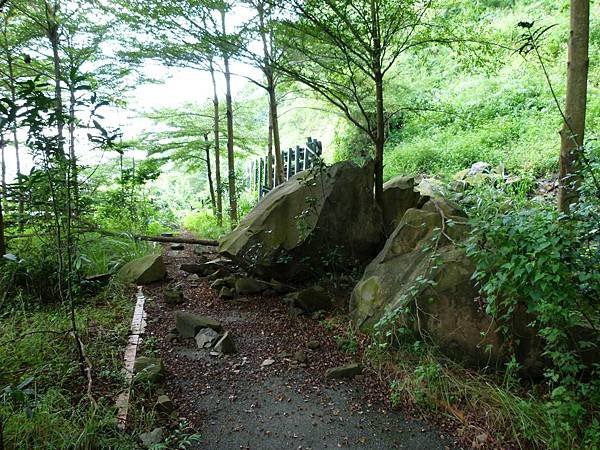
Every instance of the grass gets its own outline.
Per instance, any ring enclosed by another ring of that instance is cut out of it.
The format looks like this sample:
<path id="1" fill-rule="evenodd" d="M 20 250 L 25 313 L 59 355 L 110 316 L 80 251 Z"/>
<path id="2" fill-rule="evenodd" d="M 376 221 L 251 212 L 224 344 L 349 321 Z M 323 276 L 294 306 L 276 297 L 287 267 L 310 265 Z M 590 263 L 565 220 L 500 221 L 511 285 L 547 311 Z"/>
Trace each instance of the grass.
<path id="1" fill-rule="evenodd" d="M 88 356 L 93 365 L 93 393 L 99 404 L 95 409 L 85 394 L 86 381 L 80 373 L 74 341 L 69 332 L 69 309 L 65 306 L 37 308 L 23 300 L 12 303 L 11 311 L 4 314 L 0 320 L 0 388 L 0 414 L 4 423 L 4 444 L 7 449 L 28 448 L 66 449 L 117 448 L 122 449 L 135 448 L 135 442 L 131 435 L 119 432 L 116 428 L 114 397 L 124 386 L 121 351 L 126 345 L 133 304 L 131 297 L 116 286 L 108 291 L 77 306 L 76 320 Z"/>

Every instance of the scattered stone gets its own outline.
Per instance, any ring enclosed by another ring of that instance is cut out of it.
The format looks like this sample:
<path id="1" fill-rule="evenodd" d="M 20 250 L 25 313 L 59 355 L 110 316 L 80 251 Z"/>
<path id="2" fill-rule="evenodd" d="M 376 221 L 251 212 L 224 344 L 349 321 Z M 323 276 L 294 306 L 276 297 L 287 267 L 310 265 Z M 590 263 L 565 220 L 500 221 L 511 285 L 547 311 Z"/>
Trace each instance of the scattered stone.
<path id="1" fill-rule="evenodd" d="M 219 337 L 219 333 L 214 330 L 210 328 L 203 328 L 196 334 L 195 339 L 198 348 L 200 349 L 205 348 L 209 348 L 217 341 Z"/>
<path id="2" fill-rule="evenodd" d="M 333 303 L 330 295 L 321 286 L 316 286 L 314 287 L 308 288 L 288 295 L 284 300 L 285 302 L 293 304 L 294 307 L 299 308 L 304 312 L 311 313 L 317 311 L 330 309 Z"/>
<path id="3" fill-rule="evenodd" d="M 166 338 L 167 341 L 171 343 L 175 342 L 178 338 L 178 334 L 169 332 L 171 333 L 167 333 Z"/>
<path id="4" fill-rule="evenodd" d="M 262 282 L 250 277 L 243 277 L 237 279 L 235 283 L 235 289 L 238 295 L 249 295 L 261 293 L 265 290 L 267 286 Z"/>
<path id="5" fill-rule="evenodd" d="M 187 280 L 193 282 L 201 280 L 198 274 L 190 274 L 187 278 Z"/>
<path id="6" fill-rule="evenodd" d="M 358 363 L 351 363 L 346 365 L 338 367 L 327 369 L 325 377 L 329 379 L 345 378 L 349 378 L 362 374 L 362 366 Z"/>
<path id="7" fill-rule="evenodd" d="M 172 401 L 167 395 L 160 395 L 157 400 L 155 407 L 156 411 L 161 415 L 166 416 L 170 415 L 175 409 L 174 403 Z"/>
<path id="8" fill-rule="evenodd" d="M 265 367 L 273 365 L 275 362 L 275 360 L 270 358 L 269 358 L 267 359 L 266 359 L 262 362 L 261 367 Z"/>
<path id="9" fill-rule="evenodd" d="M 223 286 L 220 291 L 219 294 L 219 298 L 226 300 L 229 299 L 233 299 L 235 296 L 235 290 L 226 286 Z"/>
<path id="10" fill-rule="evenodd" d="M 187 263 L 180 266 L 180 270 L 192 274 L 203 275 L 204 273 L 204 266 L 200 264 L 191 263 Z"/>
<path id="11" fill-rule="evenodd" d="M 294 360 L 295 360 L 300 363 L 304 363 L 308 360 L 307 356 L 304 351 L 300 350 L 299 350 L 294 353 Z"/>
<path id="12" fill-rule="evenodd" d="M 307 345 L 309 349 L 314 350 L 318 349 L 320 346 L 320 342 L 317 340 L 310 340 Z"/>
<path id="13" fill-rule="evenodd" d="M 143 357 L 137 357 L 134 363 L 134 367 L 135 379 L 142 382 L 147 381 L 154 383 L 160 382 L 163 377 L 163 366 L 161 358 Z"/>
<path id="14" fill-rule="evenodd" d="M 214 351 L 212 351 L 208 354 L 213 357 L 218 357 L 222 355 L 222 353 Z"/>
<path id="15" fill-rule="evenodd" d="M 154 255 L 150 255 L 131 261 L 123 266 L 117 273 L 116 278 L 120 281 L 124 283 L 147 284 L 164 279 L 167 273 L 165 265 L 162 257 L 159 253 Z"/>
<path id="16" fill-rule="evenodd" d="M 164 432 L 162 428 L 155 428 L 153 431 L 139 434 L 139 438 L 141 445 L 145 448 L 151 448 L 151 447 L 161 443 L 164 439 Z"/>
<path id="17" fill-rule="evenodd" d="M 184 250 L 185 248 L 184 244 L 175 244 L 171 245 L 171 250 L 175 250 L 177 251 Z"/>
<path id="18" fill-rule="evenodd" d="M 221 353 L 226 354 L 232 354 L 238 352 L 232 336 L 229 332 L 225 332 L 221 338 L 215 345 L 214 350 Z"/>
<path id="19" fill-rule="evenodd" d="M 231 288 L 235 287 L 235 282 L 236 280 L 234 276 L 229 276 L 227 277 L 215 279 L 213 283 L 211 283 L 211 288 L 217 290 L 225 286 Z"/>
<path id="20" fill-rule="evenodd" d="M 181 311 L 177 311 L 175 314 L 176 326 L 178 331 L 183 338 L 194 338 L 198 332 L 204 328 L 210 328 L 218 332 L 222 330 L 221 324 L 217 321 L 209 317 L 197 315 L 192 313 Z"/>
<path id="21" fill-rule="evenodd" d="M 183 290 L 181 287 L 167 287 L 164 292 L 164 299 L 167 304 L 175 305 L 183 302 L 184 299 Z"/>

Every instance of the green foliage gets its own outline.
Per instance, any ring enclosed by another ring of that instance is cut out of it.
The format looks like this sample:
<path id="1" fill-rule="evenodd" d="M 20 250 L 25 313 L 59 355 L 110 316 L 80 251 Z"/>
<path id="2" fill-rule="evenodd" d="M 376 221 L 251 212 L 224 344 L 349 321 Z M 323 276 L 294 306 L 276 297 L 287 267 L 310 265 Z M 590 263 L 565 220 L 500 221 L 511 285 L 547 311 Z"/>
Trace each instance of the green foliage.
<path id="1" fill-rule="evenodd" d="M 135 441 L 131 435 L 118 432 L 114 425 L 115 415 L 112 395 L 107 395 L 105 399 L 99 399 L 98 408 L 92 407 L 85 396 L 85 379 L 81 378 L 72 338 L 68 332 L 70 326 L 67 307 L 35 308 L 28 304 L 19 309 L 15 308 L 9 315 L 0 316 L 0 327 L 3 331 L 0 335 L 0 416 L 4 422 L 4 443 L 7 449 L 30 448 L 82 449 L 103 448 L 135 448 Z M 123 388 L 122 365 L 120 350 L 126 345 L 132 306 L 130 299 L 118 289 L 114 288 L 100 296 L 88 301 L 86 306 L 78 309 L 77 320 L 88 356 L 93 363 L 94 382 L 115 395 Z"/>
<path id="2" fill-rule="evenodd" d="M 533 316 L 531 326 L 544 342 L 543 356 L 551 362 L 544 374 L 551 391 L 544 405 L 552 419 L 552 427 L 556 432 L 551 445 L 556 448 L 564 448 L 572 437 L 600 440 L 600 435 L 590 436 L 586 430 L 589 425 L 597 422 L 599 415 L 600 385 L 597 381 L 598 365 L 590 363 L 590 357 L 597 352 L 600 308 L 597 300 L 600 296 L 600 232 L 597 226 L 600 221 L 600 200 L 597 189 L 592 179 L 599 167 L 597 163 L 592 163 L 587 182 L 580 189 L 581 197 L 570 216 L 561 215 L 546 203 L 519 199 L 496 190 L 480 191 L 473 194 L 476 206 L 470 212 L 472 219 L 474 236 L 468 247 L 468 253 L 478 266 L 474 275 L 486 304 L 486 311 L 498 321 L 500 331 L 512 345 L 514 318 L 524 310 Z"/>

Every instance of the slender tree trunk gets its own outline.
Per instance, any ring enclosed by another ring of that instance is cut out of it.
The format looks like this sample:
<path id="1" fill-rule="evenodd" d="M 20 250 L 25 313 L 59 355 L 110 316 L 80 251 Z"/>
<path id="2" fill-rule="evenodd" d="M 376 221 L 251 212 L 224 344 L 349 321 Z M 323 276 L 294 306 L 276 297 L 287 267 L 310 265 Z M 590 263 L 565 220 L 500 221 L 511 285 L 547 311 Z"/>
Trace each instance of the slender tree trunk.
<path id="1" fill-rule="evenodd" d="M 0 154 L 1 184 L 1 188 L 2 200 L 4 203 L 7 194 L 6 177 L 6 171 L 5 150 L 6 146 L 5 144 L 4 137 L 3 133 L 0 133 Z"/>
<path id="2" fill-rule="evenodd" d="M 61 78 L 61 61 L 59 51 L 59 27 L 57 19 L 58 11 L 55 10 L 57 4 L 53 7 L 46 2 L 47 16 L 47 23 L 48 27 L 47 31 L 52 50 L 53 70 L 54 74 L 55 108 L 57 132 L 58 141 L 57 148 L 59 155 L 64 156 L 64 117 L 62 101 Z"/>
<path id="3" fill-rule="evenodd" d="M 2 204 L 4 201 L 4 190 L 2 194 L 2 199 L 0 202 L 0 258 L 2 258 L 2 255 L 6 254 L 6 247 L 5 232 L 3 214 L 3 209 Z M 0 421 L 2 421 L 2 417 L 0 417 Z M 1 439 L 1 434 L 0 437 Z"/>
<path id="4" fill-rule="evenodd" d="M 588 54 L 589 40 L 589 17 L 590 11 L 589 0 L 570 0 L 570 37 L 568 47 L 568 67 L 565 118 L 561 132 L 560 164 L 559 171 L 559 188 L 558 205 L 560 212 L 569 213 L 570 205 L 577 200 L 578 196 L 577 190 L 581 180 L 579 163 L 584 140 L 589 60 Z"/>
<path id="5" fill-rule="evenodd" d="M 280 184 L 284 182 L 283 165 L 281 151 L 280 137 L 278 119 L 278 108 L 276 96 L 276 85 L 273 81 L 269 83 L 269 93 L 270 115 L 273 133 L 273 149 L 275 156 L 275 184 Z"/>
<path id="6" fill-rule="evenodd" d="M 272 116 L 269 112 L 268 133 L 268 142 L 267 165 L 267 185 L 269 189 L 274 188 L 273 177 L 273 133 Z"/>
<path id="7" fill-rule="evenodd" d="M 71 173 L 70 175 L 71 179 L 71 187 L 74 204 L 74 214 L 76 218 L 79 214 L 79 197 L 80 199 L 79 189 L 78 170 L 76 153 L 75 148 L 75 109 L 76 105 L 75 88 L 72 82 L 69 88 L 70 97 L 69 110 L 69 123 L 68 127 L 69 137 L 69 153 L 70 161 L 69 161 Z"/>
<path id="8" fill-rule="evenodd" d="M 15 158 L 18 192 L 18 209 L 19 217 L 18 221 L 19 225 L 19 230 L 22 231 L 24 227 L 23 219 L 24 215 L 24 198 L 21 186 L 20 176 L 21 174 L 20 151 L 19 145 L 17 121 L 15 117 L 11 124 L 11 128 L 13 139 L 13 144 L 15 151 Z M 17 97 L 16 88 L 13 57 L 11 53 L 8 49 L 8 41 L 5 34 L 5 41 L 7 48 L 6 53 L 6 57 L 9 74 L 9 87 L 12 103 L 16 104 Z M 4 186 L 6 186 L 4 181 Z"/>
<path id="9" fill-rule="evenodd" d="M 216 194 L 216 211 L 217 223 L 220 228 L 223 224 L 222 217 L 222 189 L 221 174 L 220 151 L 220 126 L 219 103 L 215 72 L 212 60 L 211 58 L 209 61 L 209 69 L 212 81 L 213 91 L 214 123 L 214 138 L 215 170 Z"/>
<path id="10" fill-rule="evenodd" d="M 226 48 L 223 52 L 224 68 L 224 73 L 226 84 L 226 103 L 227 125 L 227 145 L 228 167 L 228 183 L 230 210 L 230 216 L 232 229 L 238 223 L 236 182 L 233 126 L 233 113 L 231 87 L 231 76 L 229 64 L 229 53 Z M 225 11 L 221 10 L 221 16 L 222 32 L 224 36 L 226 35 L 225 18 Z"/>
<path id="11" fill-rule="evenodd" d="M 205 155 L 207 167 L 207 175 L 209 187 L 210 196 L 211 200 L 211 206 L 216 216 L 216 203 L 215 192 L 213 183 L 210 152 L 211 145 L 210 145 L 208 132 L 204 134 L 205 146 Z"/>
<path id="12" fill-rule="evenodd" d="M 381 57 L 382 53 L 378 12 L 375 5 L 375 0 L 371 0 L 372 29 L 373 37 L 373 70 L 376 92 L 376 132 L 374 137 L 375 149 L 375 200 L 381 207 L 383 203 L 383 158 L 385 139 L 384 95 L 383 92 L 383 76 L 381 64 Z"/>

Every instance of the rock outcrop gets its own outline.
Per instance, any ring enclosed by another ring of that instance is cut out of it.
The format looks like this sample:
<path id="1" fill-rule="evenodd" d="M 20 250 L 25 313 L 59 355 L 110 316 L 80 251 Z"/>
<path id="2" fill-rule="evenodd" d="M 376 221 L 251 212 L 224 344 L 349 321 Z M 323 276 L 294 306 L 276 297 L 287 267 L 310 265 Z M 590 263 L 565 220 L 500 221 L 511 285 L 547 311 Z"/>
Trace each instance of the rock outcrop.
<path id="1" fill-rule="evenodd" d="M 419 207 L 429 199 L 428 197 L 422 197 L 419 192 L 415 189 L 415 178 L 410 176 L 398 176 L 385 183 L 383 187 L 383 220 L 386 236 L 390 235 L 396 227 L 408 209 Z"/>
<path id="2" fill-rule="evenodd" d="M 412 208 L 407 211 L 379 254 L 367 267 L 362 278 L 352 293 L 350 308 L 354 320 L 362 329 L 369 329 L 379 322 L 406 327 L 429 337 L 439 344 L 443 350 L 471 365 L 499 364 L 503 358 L 502 339 L 496 331 L 496 323 L 483 310 L 478 302 L 478 292 L 471 279 L 474 267 L 462 248 L 455 244 L 464 240 L 469 231 L 465 217 L 456 206 L 441 198 L 430 199 L 421 209 Z M 521 337 L 521 360 L 534 364 L 536 357 L 531 358 L 532 342 L 525 337 L 530 336 L 525 319 L 522 324 L 514 324 Z M 432 258 L 432 251 L 437 255 Z"/>
<path id="3" fill-rule="evenodd" d="M 154 254 L 154 255 L 150 255 L 131 261 L 123 266 L 118 272 L 116 278 L 120 281 L 126 283 L 147 284 L 164 279 L 166 275 L 166 268 L 161 254 Z"/>
<path id="4" fill-rule="evenodd" d="M 380 248 L 383 236 L 382 214 L 373 199 L 373 166 L 360 167 L 351 162 L 341 162 L 320 171 L 309 171 L 301 172 L 266 195 L 248 215 L 240 222 L 239 226 L 220 241 L 219 252 L 250 268 L 260 276 L 268 275 L 283 279 L 302 274 L 315 274 L 330 255 L 336 255 L 335 263 L 347 266 L 353 262 L 365 262 L 374 256 Z"/>

